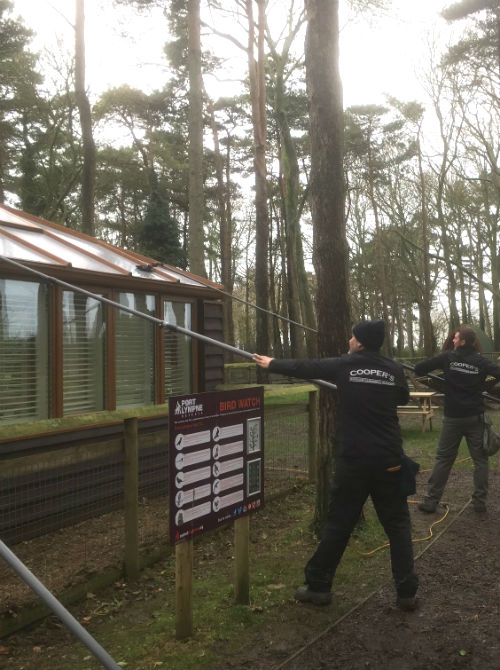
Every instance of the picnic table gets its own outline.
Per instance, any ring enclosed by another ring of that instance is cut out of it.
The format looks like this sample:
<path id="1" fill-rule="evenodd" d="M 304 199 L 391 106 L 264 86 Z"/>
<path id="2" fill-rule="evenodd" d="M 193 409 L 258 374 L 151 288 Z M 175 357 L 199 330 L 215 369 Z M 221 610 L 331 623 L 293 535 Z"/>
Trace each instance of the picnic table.
<path id="1" fill-rule="evenodd" d="M 436 391 L 412 391 L 410 394 L 410 402 L 408 405 L 400 406 L 397 409 L 398 415 L 414 415 L 421 416 L 422 420 L 422 432 L 426 432 L 427 424 L 432 432 L 432 419 L 436 406 L 432 404 L 432 398 L 436 395 Z"/>

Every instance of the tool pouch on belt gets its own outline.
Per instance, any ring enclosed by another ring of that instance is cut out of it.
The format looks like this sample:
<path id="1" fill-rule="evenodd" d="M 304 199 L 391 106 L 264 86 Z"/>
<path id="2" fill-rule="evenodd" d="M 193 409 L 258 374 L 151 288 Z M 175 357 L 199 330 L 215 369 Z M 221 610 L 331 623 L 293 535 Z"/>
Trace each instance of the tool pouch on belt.
<path id="1" fill-rule="evenodd" d="M 403 455 L 401 471 L 400 488 L 401 494 L 406 497 L 416 493 L 416 475 L 420 468 L 420 464 L 411 459 L 407 455 Z"/>

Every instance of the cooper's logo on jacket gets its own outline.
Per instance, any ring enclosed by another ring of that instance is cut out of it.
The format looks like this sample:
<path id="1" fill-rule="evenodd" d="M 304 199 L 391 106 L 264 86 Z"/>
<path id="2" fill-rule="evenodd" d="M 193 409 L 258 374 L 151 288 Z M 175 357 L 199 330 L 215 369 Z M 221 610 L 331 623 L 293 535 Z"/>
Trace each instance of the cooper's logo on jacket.
<path id="1" fill-rule="evenodd" d="M 395 375 L 379 369 L 369 369 L 366 368 L 362 369 L 354 369 L 349 372 L 349 382 L 375 384 L 393 386 L 395 385 Z"/>
<path id="2" fill-rule="evenodd" d="M 479 374 L 479 367 L 463 362 L 450 362 L 449 369 L 451 371 L 467 374 Z"/>

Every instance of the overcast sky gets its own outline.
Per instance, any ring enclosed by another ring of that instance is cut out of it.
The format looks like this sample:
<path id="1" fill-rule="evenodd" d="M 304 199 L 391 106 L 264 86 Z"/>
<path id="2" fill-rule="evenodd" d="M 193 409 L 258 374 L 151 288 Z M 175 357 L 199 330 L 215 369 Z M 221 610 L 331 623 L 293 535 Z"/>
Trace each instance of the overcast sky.
<path id="1" fill-rule="evenodd" d="M 392 9 L 384 17 L 353 23 L 342 21 L 341 44 L 341 65 L 345 106 L 383 101 L 384 94 L 388 93 L 404 100 L 423 98 L 416 76 L 427 61 L 429 35 L 437 36 L 442 47 L 448 39 L 450 27 L 439 15 L 439 11 L 450 4 L 450 0 L 393 0 Z M 162 60 L 162 48 L 166 38 L 166 21 L 159 10 L 140 15 L 122 8 L 114 10 L 111 0 L 86 0 L 87 84 L 93 98 L 107 88 L 125 83 L 148 90 L 161 88 L 166 76 L 165 64 Z M 38 35 L 33 45 L 38 49 L 45 47 L 57 51 L 57 42 L 60 38 L 72 51 L 72 30 L 70 24 L 73 20 L 75 0 L 15 0 L 15 10 Z M 231 94 L 234 84 L 227 83 L 219 85 L 222 94 Z M 207 81 L 207 87 L 215 86 Z"/>

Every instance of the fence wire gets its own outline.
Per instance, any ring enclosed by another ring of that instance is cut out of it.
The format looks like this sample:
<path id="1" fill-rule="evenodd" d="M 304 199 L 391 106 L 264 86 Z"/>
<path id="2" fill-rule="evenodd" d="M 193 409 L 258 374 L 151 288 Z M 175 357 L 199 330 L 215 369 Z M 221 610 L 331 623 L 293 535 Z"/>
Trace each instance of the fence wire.
<path id="1" fill-rule="evenodd" d="M 265 438 L 266 442 L 265 463 L 266 490 L 268 495 L 277 492 L 282 492 L 296 485 L 298 481 L 307 480 L 309 464 L 308 454 L 309 424 L 308 405 L 292 405 L 266 409 L 265 418 Z"/>
<path id="2" fill-rule="evenodd" d="M 61 459 L 56 451 L 19 458 L 4 458 L 0 467 L 0 537 L 50 590 L 57 595 L 86 583 L 97 575 L 112 571 L 119 576 L 124 558 L 124 455 L 120 452 L 106 453 L 106 442 L 94 446 L 90 457 L 81 444 L 76 446 Z M 271 506 L 273 494 L 283 494 L 308 478 L 308 442 L 309 432 L 308 405 L 304 404 L 265 408 L 264 416 L 265 452 L 265 498 Z M 139 481 L 139 539 L 141 556 L 147 556 L 168 551 L 168 432 L 156 432 L 145 436 L 145 444 L 140 448 Z M 34 595 L 4 562 L 0 562 L 0 580 L 2 596 L 0 615 L 12 616 L 35 602 Z M 96 597 L 96 613 L 100 607 Z"/>

